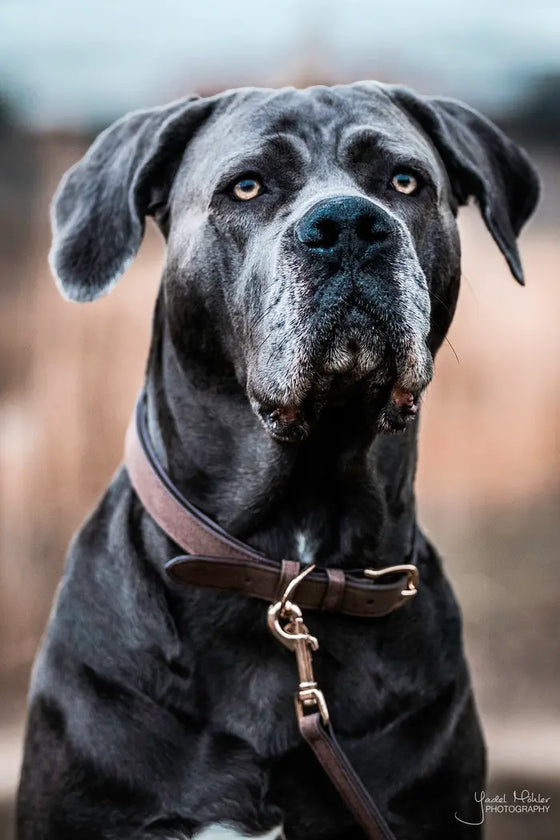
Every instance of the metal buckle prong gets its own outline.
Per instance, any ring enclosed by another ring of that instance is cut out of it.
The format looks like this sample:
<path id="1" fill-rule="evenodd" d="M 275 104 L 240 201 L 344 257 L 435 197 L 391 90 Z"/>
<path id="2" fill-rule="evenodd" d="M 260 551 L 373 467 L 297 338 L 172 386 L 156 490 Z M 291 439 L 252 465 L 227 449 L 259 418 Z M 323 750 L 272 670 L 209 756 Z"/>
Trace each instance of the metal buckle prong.
<path id="1" fill-rule="evenodd" d="M 419 570 L 414 564 L 403 564 L 383 568 L 378 570 L 368 568 L 364 569 L 364 576 L 371 579 L 376 580 L 389 574 L 406 574 L 407 578 L 407 588 L 401 591 L 402 597 L 413 597 L 418 593 L 419 579 Z"/>
<path id="2" fill-rule="evenodd" d="M 289 603 L 289 599 L 292 594 L 297 588 L 303 579 L 308 575 L 316 568 L 315 564 L 311 564 L 293 578 L 287 585 L 280 602 L 281 606 L 280 616 L 285 617 L 287 606 Z"/>

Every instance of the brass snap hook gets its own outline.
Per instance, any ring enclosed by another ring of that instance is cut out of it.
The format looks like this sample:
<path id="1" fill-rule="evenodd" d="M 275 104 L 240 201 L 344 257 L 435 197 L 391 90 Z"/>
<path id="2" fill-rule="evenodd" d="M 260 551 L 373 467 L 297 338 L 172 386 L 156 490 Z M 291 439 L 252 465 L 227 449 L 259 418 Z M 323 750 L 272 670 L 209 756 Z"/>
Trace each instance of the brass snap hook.
<path id="1" fill-rule="evenodd" d="M 291 651 L 295 653 L 299 679 L 299 684 L 295 699 L 297 716 L 301 718 L 308 709 L 316 709 L 320 714 L 324 724 L 328 725 L 329 717 L 326 701 L 315 680 L 312 663 L 311 652 L 317 650 L 319 646 L 317 638 L 311 635 L 303 621 L 302 611 L 297 604 L 290 600 L 298 585 L 315 567 L 312 565 L 295 577 L 287 586 L 281 600 L 269 607 L 267 619 L 269 629 L 275 638 Z"/>
<path id="2" fill-rule="evenodd" d="M 318 641 L 314 636 L 310 635 L 306 627 L 303 622 L 302 613 L 299 607 L 288 600 L 282 610 L 282 601 L 270 606 L 268 610 L 267 620 L 268 626 L 272 634 L 286 647 L 291 651 L 295 651 L 298 644 L 302 642 L 308 644 L 312 650 L 318 650 Z M 280 621 L 281 617 L 287 619 L 286 623 L 283 627 Z"/>

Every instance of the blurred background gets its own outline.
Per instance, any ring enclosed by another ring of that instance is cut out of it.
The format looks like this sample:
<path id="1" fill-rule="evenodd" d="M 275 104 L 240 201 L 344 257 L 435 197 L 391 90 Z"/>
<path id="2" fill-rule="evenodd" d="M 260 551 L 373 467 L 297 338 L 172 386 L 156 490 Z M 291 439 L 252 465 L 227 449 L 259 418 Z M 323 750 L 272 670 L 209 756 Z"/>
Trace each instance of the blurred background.
<path id="1" fill-rule="evenodd" d="M 528 287 L 518 288 L 474 209 L 461 211 L 464 269 L 460 305 L 448 342 L 442 348 L 422 413 L 418 494 L 422 523 L 441 549 L 464 612 L 466 643 L 489 747 L 491 795 L 525 788 L 552 797 L 550 814 L 487 817 L 490 840 L 544 840 L 560 836 L 559 602 L 560 486 L 560 277 L 560 4 L 555 0 L 439 0 L 375 2 L 371 0 L 278 0 L 270 5 L 256 0 L 95 0 L 0 0 L 0 812 L 0 839 L 10 837 L 11 802 L 18 774 L 28 672 L 48 615 L 69 538 L 101 492 L 121 459 L 124 429 L 142 378 L 162 257 L 162 240 L 150 226 L 139 257 L 111 296 L 89 305 L 66 304 L 57 294 L 45 261 L 49 245 L 48 202 L 63 171 L 80 157 L 96 133 L 127 110 L 159 103 L 194 91 L 204 94 L 239 85 L 307 85 L 370 78 L 410 84 L 421 91 L 456 96 L 483 110 L 529 149 L 540 171 L 544 190 L 542 205 L 520 240 Z"/>

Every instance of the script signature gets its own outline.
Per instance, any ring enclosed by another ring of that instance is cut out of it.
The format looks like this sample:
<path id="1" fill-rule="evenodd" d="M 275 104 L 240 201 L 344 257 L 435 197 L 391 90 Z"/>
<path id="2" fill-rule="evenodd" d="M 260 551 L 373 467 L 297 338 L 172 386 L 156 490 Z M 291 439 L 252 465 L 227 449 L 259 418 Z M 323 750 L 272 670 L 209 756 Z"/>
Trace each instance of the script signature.
<path id="1" fill-rule="evenodd" d="M 456 820 L 466 825 L 479 826 L 484 823 L 486 813 L 520 813 L 549 813 L 551 797 L 544 796 L 540 793 L 536 794 L 524 788 L 521 792 L 513 791 L 511 801 L 506 793 L 490 796 L 484 791 L 474 794 L 474 801 L 479 806 L 480 814 L 480 820 L 467 820 L 460 817 L 458 813 L 454 814 Z"/>

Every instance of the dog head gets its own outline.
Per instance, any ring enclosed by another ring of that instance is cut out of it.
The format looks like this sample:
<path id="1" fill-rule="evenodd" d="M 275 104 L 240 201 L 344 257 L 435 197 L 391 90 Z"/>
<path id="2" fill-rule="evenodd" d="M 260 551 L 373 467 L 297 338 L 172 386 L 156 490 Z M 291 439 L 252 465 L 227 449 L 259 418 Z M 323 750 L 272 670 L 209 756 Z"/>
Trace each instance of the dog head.
<path id="1" fill-rule="evenodd" d="M 140 248 L 146 216 L 154 216 L 167 241 L 163 296 L 169 331 L 176 349 L 196 343 L 209 359 L 218 359 L 243 387 L 257 415 L 276 440 L 293 441 L 304 438 L 326 404 L 362 393 L 376 429 L 401 429 L 416 412 L 419 397 L 431 378 L 433 359 L 452 318 L 459 287 L 460 253 L 456 221 L 457 208 L 474 196 L 486 224 L 518 282 L 524 282 L 515 239 L 538 201 L 538 177 L 524 153 L 481 115 L 456 101 L 419 96 L 407 89 L 366 82 L 348 86 L 281 90 L 243 89 L 204 99 L 190 99 L 129 115 L 102 133 L 82 160 L 65 175 L 54 200 L 51 264 L 63 293 L 72 300 L 90 301 L 110 290 Z M 192 313 L 199 313 L 202 334 L 194 337 Z"/>

